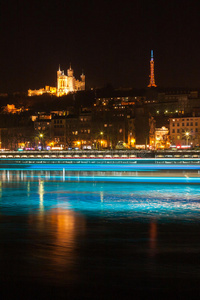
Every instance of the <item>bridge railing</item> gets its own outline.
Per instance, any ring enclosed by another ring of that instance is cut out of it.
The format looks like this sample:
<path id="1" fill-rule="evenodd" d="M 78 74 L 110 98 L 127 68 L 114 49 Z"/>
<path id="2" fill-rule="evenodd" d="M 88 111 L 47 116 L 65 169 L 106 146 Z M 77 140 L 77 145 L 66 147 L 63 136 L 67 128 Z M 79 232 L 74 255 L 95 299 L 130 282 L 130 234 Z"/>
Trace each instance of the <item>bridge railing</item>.
<path id="1" fill-rule="evenodd" d="M 70 157 L 74 158 L 78 157 L 85 158 L 110 158 L 108 157 L 117 158 L 135 158 L 133 157 L 142 158 L 200 158 L 200 150 L 179 150 L 175 151 L 169 150 L 158 151 L 142 150 L 68 150 L 62 151 L 0 151 L 0 158 L 65 158 Z"/>

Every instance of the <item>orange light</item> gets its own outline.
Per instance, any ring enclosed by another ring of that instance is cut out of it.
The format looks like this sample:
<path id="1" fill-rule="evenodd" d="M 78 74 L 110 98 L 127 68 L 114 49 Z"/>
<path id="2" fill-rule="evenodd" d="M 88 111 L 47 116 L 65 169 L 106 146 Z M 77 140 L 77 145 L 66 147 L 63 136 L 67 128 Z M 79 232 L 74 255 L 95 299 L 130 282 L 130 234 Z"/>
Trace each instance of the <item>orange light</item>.
<path id="1" fill-rule="evenodd" d="M 134 144 L 135 143 L 135 139 L 131 139 L 131 143 Z"/>
<path id="2" fill-rule="evenodd" d="M 152 55 L 150 63 L 150 77 L 149 75 L 150 79 L 150 82 L 148 86 L 149 87 L 157 87 L 156 83 L 155 85 L 154 69 L 154 64 L 153 53 L 153 49 L 152 51 Z"/>

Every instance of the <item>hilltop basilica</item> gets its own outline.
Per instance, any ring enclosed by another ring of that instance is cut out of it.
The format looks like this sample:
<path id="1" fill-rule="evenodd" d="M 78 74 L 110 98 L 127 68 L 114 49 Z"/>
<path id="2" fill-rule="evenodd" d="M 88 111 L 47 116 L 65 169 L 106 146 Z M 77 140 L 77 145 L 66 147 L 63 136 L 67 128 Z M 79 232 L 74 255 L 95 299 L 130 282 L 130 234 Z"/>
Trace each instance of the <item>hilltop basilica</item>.
<path id="1" fill-rule="evenodd" d="M 73 70 L 70 64 L 70 68 L 67 71 L 67 75 L 64 74 L 64 70 L 61 71 L 59 65 L 59 69 L 57 72 L 57 87 L 44 86 L 46 87 L 38 90 L 33 90 L 29 89 L 28 92 L 28 96 L 38 96 L 44 94 L 50 94 L 55 95 L 58 97 L 65 95 L 66 95 L 70 92 L 74 92 L 82 90 L 85 90 L 85 75 L 82 73 L 81 77 L 80 75 L 80 80 L 75 79 Z"/>

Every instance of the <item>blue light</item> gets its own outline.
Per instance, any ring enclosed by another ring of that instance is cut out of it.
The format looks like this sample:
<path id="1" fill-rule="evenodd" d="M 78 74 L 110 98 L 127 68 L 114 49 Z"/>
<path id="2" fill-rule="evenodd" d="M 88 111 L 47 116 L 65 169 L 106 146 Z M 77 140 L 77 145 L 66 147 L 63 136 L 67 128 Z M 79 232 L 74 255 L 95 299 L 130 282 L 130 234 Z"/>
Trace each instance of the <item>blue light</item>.
<path id="1" fill-rule="evenodd" d="M 1 158 L 0 170 L 14 170 L 53 171 L 65 172 L 65 176 L 72 176 L 67 172 L 83 172 L 78 175 L 79 180 L 90 181 L 101 181 L 124 182 L 141 182 L 190 183 L 200 183 L 200 160 L 198 159 L 141 159 L 124 159 L 86 158 L 66 158 L 62 159 L 48 158 L 28 158 Z M 87 177 L 82 173 L 87 171 Z M 76 180 L 76 175 L 72 180 Z M 105 172 L 101 174 L 100 172 Z"/>
<path id="2" fill-rule="evenodd" d="M 49 179 L 46 181 L 40 178 L 36 178 L 32 180 L 22 181 L 17 180 L 6 182 L 2 181 L 1 190 L 1 213 L 18 215 L 25 214 L 44 214 L 46 210 L 50 212 L 56 209 L 65 209 L 80 213 L 84 215 L 100 216 L 106 218 L 126 220 L 132 220 L 140 218 L 140 222 L 154 218 L 157 222 L 164 220 L 184 220 L 184 222 L 189 222 L 194 221 L 199 223 L 200 203 L 199 187 L 196 185 L 178 185 L 174 184 L 172 190 L 171 185 L 157 184 L 146 184 L 148 183 L 139 184 L 123 183 L 123 184 L 107 182 L 108 183 L 99 182 L 91 183 L 66 181 L 68 182 L 54 182 Z"/>

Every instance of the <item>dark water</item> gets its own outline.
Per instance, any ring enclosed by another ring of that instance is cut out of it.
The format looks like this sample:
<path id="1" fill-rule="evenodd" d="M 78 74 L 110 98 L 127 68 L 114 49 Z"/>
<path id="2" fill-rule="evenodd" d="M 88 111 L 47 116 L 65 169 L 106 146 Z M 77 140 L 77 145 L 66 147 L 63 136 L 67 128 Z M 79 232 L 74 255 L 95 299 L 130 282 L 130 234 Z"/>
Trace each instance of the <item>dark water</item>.
<path id="1" fill-rule="evenodd" d="M 35 179 L 31 181 L 13 181 L 3 180 L 0 184 L 0 265 L 1 294 L 3 299 L 47 299 L 140 299 L 144 297 L 149 299 L 151 295 L 158 295 L 160 299 L 178 298 L 183 299 L 187 295 L 191 299 L 200 295 L 200 190 L 199 185 L 170 185 L 110 183 L 101 183 L 67 182 Z"/>

